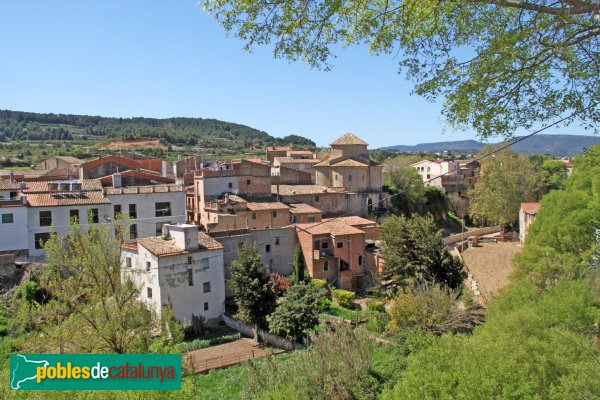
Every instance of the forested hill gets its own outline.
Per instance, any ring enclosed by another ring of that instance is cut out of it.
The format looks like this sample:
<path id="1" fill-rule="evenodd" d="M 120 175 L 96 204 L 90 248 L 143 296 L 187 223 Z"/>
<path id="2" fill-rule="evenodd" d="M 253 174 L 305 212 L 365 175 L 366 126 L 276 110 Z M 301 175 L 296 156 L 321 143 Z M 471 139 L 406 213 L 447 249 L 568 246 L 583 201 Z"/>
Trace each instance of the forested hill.
<path id="1" fill-rule="evenodd" d="M 550 154 L 556 156 L 575 155 L 583 153 L 585 149 L 591 147 L 600 141 L 600 137 L 596 136 L 574 135 L 547 135 L 539 134 L 517 143 L 513 147 L 514 151 L 531 155 L 538 154 Z M 466 140 L 462 141 L 454 141 L 418 144 L 413 146 L 399 145 L 382 148 L 382 150 L 396 150 L 404 152 L 432 152 L 453 151 L 466 152 L 470 151 L 475 152 L 484 147 L 485 143 L 479 142 L 475 140 Z M 495 145 L 500 143 L 491 143 Z"/>
<path id="2" fill-rule="evenodd" d="M 301 136 L 291 135 L 281 138 L 276 138 L 262 131 L 244 125 L 211 119 L 193 118 L 170 118 L 166 119 L 144 118 L 114 118 L 94 116 L 63 114 L 46 114 L 5 110 L 0 110 L 0 141 L 15 140 L 52 140 L 97 139 L 102 140 L 121 139 L 160 139 L 165 145 L 171 144 L 192 146 L 198 144 L 210 147 L 226 146 L 233 143 L 245 146 L 294 145 L 298 147 L 316 147 L 314 142 Z"/>

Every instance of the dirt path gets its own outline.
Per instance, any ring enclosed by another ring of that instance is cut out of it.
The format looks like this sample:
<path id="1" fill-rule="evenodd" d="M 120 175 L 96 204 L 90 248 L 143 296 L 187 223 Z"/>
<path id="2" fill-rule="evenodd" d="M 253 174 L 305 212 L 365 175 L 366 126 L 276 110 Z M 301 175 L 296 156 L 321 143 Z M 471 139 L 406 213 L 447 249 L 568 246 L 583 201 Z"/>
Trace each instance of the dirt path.
<path id="1" fill-rule="evenodd" d="M 247 338 L 243 338 L 232 342 L 206 348 L 182 354 L 182 360 L 184 367 L 188 367 L 192 369 L 194 373 L 204 373 L 210 370 L 239 364 L 253 358 L 266 355 L 266 351 L 253 340 Z"/>
<path id="2" fill-rule="evenodd" d="M 489 242 L 484 242 L 477 247 L 473 247 L 465 250 L 462 255 L 465 265 L 475 280 L 486 305 L 498 291 L 507 285 L 509 276 L 512 271 L 512 260 L 515 254 L 521 251 L 522 247 L 521 243 L 511 242 L 506 243 L 502 242 L 497 243 Z"/>

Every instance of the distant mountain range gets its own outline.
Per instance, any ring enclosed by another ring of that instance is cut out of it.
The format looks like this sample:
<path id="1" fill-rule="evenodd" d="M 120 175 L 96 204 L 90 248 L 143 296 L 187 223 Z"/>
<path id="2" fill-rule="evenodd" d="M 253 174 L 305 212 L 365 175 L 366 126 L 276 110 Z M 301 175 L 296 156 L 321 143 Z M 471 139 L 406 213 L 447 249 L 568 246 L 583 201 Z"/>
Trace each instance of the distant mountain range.
<path id="1" fill-rule="evenodd" d="M 600 137 L 579 135 L 543 135 L 539 134 L 526 139 L 512 146 L 512 150 L 516 152 L 532 155 L 539 154 L 550 154 L 556 156 L 561 156 L 582 154 L 584 150 L 600 142 Z M 380 148 L 380 150 L 396 150 L 402 152 L 441 152 L 445 151 L 466 152 L 476 152 L 487 144 L 474 140 L 464 140 L 462 141 L 453 141 L 417 144 L 413 146 L 399 145 Z M 500 143 L 491 143 L 495 145 Z M 516 137 L 513 140 L 520 138 Z"/>

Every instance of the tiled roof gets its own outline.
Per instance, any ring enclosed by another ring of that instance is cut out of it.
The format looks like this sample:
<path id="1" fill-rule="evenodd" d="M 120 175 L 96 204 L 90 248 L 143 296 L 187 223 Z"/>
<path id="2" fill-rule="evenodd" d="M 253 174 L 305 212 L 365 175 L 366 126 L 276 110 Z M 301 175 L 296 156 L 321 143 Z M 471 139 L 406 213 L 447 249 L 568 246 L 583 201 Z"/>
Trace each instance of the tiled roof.
<path id="1" fill-rule="evenodd" d="M 322 211 L 316 208 L 304 203 L 298 203 L 296 204 L 290 204 L 290 212 L 293 214 L 318 214 L 322 213 Z"/>
<path id="2" fill-rule="evenodd" d="M 8 180 L 0 179 L 0 190 L 16 190 L 20 189 L 20 187 L 19 183 L 15 182 L 12 182 Z"/>
<path id="3" fill-rule="evenodd" d="M 174 184 L 162 184 L 160 185 L 154 185 L 134 186 L 114 188 L 112 187 L 108 187 L 105 189 L 107 195 L 134 194 L 140 193 L 160 193 L 179 192 L 183 192 L 183 186 Z"/>
<path id="4" fill-rule="evenodd" d="M 298 224 L 295 225 L 297 229 L 301 231 L 305 231 L 313 235 L 320 235 L 329 234 L 335 236 L 361 234 L 365 233 L 361 230 L 351 226 L 339 220 L 332 220 L 314 223 Z"/>
<path id="5" fill-rule="evenodd" d="M 24 193 L 46 193 L 50 191 L 48 185 L 55 181 L 48 180 L 44 181 L 26 182 L 26 189 L 23 190 Z M 56 182 L 72 182 L 81 183 L 81 191 L 102 191 L 102 186 L 100 180 L 96 179 L 83 179 L 75 181 L 56 180 Z"/>
<path id="6" fill-rule="evenodd" d="M 75 157 L 69 156 L 54 156 L 48 158 L 54 158 L 59 159 L 72 164 L 80 164 L 84 162 L 84 161 Z"/>
<path id="7" fill-rule="evenodd" d="M 370 165 L 368 164 L 357 160 L 351 159 L 347 159 L 339 162 L 332 161 L 331 165 L 335 167 L 367 167 Z"/>
<path id="8" fill-rule="evenodd" d="M 371 160 L 369 160 L 367 156 L 342 157 L 338 157 L 332 158 L 331 153 L 327 153 L 323 158 L 320 163 L 316 164 L 315 167 L 333 166 L 336 167 L 349 167 L 382 166 L 381 164 Z"/>
<path id="9" fill-rule="evenodd" d="M 311 163 L 316 164 L 320 162 L 321 161 L 315 158 L 299 159 L 298 159 L 290 157 L 274 157 L 274 161 L 278 161 L 281 164 L 302 164 Z"/>
<path id="10" fill-rule="evenodd" d="M 521 208 L 525 213 L 532 214 L 536 214 L 540 210 L 541 206 L 539 202 L 531 202 L 529 203 L 521 203 Z"/>
<path id="11" fill-rule="evenodd" d="M 330 144 L 333 145 L 367 145 L 369 144 L 352 133 L 348 132 Z"/>
<path id="12" fill-rule="evenodd" d="M 288 154 L 305 155 L 311 155 L 311 157 L 314 153 L 312 151 L 308 150 L 291 150 L 287 152 Z"/>
<path id="13" fill-rule="evenodd" d="M 190 251 L 182 249 L 176 245 L 174 239 L 164 239 L 160 236 L 153 237 L 138 238 L 137 242 L 153 254 L 157 256 L 165 256 L 182 254 L 186 253 L 190 253 Z M 203 232 L 198 232 L 198 239 L 199 249 L 194 251 L 202 251 L 220 249 L 224 247 L 221 244 Z"/>
<path id="14" fill-rule="evenodd" d="M 245 204 L 247 208 L 252 211 L 267 210 L 276 210 L 286 209 L 290 208 L 286 205 L 280 202 L 249 202 Z"/>
<path id="15" fill-rule="evenodd" d="M 267 150 L 270 151 L 289 151 L 293 148 L 289 147 L 278 147 L 274 146 L 272 147 L 268 147 Z"/>
<path id="16" fill-rule="evenodd" d="M 337 220 L 349 225 L 356 227 L 373 225 L 377 225 L 377 222 L 364 218 L 357 216 L 344 216 L 346 217 L 342 217 L 334 218 Z M 324 219 L 324 221 L 328 221 L 332 219 Z"/>
<path id="17" fill-rule="evenodd" d="M 330 193 L 343 193 L 346 191 L 342 188 L 337 189 L 319 185 L 272 185 L 271 190 L 272 194 L 276 194 L 279 187 L 279 194 L 284 196 L 289 195 L 316 195 Z"/>
<path id="18" fill-rule="evenodd" d="M 28 202 L 31 207 L 58 206 L 85 205 L 110 204 L 109 200 L 103 196 L 101 192 L 57 192 L 55 193 L 34 193 L 24 194 Z"/>

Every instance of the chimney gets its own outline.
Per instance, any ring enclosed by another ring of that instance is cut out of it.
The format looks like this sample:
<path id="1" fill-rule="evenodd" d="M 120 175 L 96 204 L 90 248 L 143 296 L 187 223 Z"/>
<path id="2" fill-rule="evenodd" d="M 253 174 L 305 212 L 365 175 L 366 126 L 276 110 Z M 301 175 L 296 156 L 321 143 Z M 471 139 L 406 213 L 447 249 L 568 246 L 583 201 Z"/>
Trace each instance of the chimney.
<path id="1" fill-rule="evenodd" d="M 169 225 L 167 224 L 163 224 L 162 227 L 162 238 L 163 240 L 167 240 L 170 238 L 169 229 Z"/>
<path id="2" fill-rule="evenodd" d="M 176 225 L 169 225 L 168 227 L 171 238 L 175 241 L 175 245 L 180 248 L 185 250 L 192 251 L 199 249 L 198 238 L 198 225 L 186 224 L 178 224 Z"/>
<path id="3" fill-rule="evenodd" d="M 9 176 L 9 180 L 11 183 L 14 182 L 14 173 L 15 172 L 11 171 Z"/>
<path id="4" fill-rule="evenodd" d="M 168 163 L 166 160 L 162 160 L 161 165 L 161 176 L 163 177 L 167 177 Z"/>
<path id="5" fill-rule="evenodd" d="M 114 173 L 112 176 L 112 184 L 113 188 L 118 188 L 122 186 L 122 177 L 120 173 Z"/>

